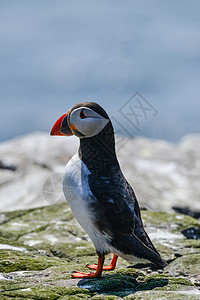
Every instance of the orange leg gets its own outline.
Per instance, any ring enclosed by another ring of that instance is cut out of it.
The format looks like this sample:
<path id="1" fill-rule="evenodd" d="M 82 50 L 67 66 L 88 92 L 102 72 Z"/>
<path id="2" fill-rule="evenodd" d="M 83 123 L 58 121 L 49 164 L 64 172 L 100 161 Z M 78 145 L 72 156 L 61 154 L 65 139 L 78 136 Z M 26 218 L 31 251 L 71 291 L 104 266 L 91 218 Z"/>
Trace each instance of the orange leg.
<path id="1" fill-rule="evenodd" d="M 114 270 L 116 266 L 116 261 L 117 263 L 118 256 L 114 254 L 109 266 L 103 266 L 103 270 Z M 93 264 L 91 265 L 87 265 L 85 266 L 91 270 L 97 270 L 98 266 L 99 265 Z"/>
<path id="2" fill-rule="evenodd" d="M 96 267 L 96 272 L 94 273 L 85 273 L 76 271 L 70 276 L 73 278 L 99 278 L 101 276 L 103 268 L 104 260 L 105 260 L 105 256 L 101 256 L 103 257 L 98 257 L 98 263 Z"/>

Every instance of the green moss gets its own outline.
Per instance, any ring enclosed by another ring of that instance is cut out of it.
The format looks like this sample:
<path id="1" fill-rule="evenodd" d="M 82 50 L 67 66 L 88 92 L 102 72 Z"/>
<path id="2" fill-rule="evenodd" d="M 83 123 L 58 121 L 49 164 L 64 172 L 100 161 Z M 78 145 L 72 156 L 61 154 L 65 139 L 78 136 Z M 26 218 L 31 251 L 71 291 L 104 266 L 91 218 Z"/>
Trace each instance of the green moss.
<path id="1" fill-rule="evenodd" d="M 96 295 L 92 297 L 92 300 L 117 300 L 122 298 L 112 295 Z"/>
<path id="2" fill-rule="evenodd" d="M 18 297 L 20 297 L 26 299 L 28 298 L 38 300 L 44 300 L 48 299 L 51 300 L 58 299 L 60 296 L 53 291 L 48 291 L 39 289 L 35 290 L 34 288 L 26 288 L 18 290 L 4 292 L 3 295 L 6 296 L 12 296 L 13 298 Z"/>
<path id="3" fill-rule="evenodd" d="M 47 299 L 58 299 L 58 298 L 66 296 L 67 297 L 72 296 L 81 295 L 85 297 L 91 297 L 91 295 L 89 291 L 85 289 L 81 289 L 77 287 L 70 288 L 54 286 L 47 285 L 43 286 L 42 285 L 30 286 L 25 286 L 25 285 L 20 287 L 16 286 L 10 290 L 9 289 L 1 291 L 1 293 L 4 297 L 6 296 L 16 298 L 16 297 L 23 298 L 28 299 L 26 298 L 35 299 L 42 299 L 40 300 Z"/>
<path id="4" fill-rule="evenodd" d="M 0 234 L 4 237 L 8 237 L 16 240 L 20 237 L 33 232 L 39 232 L 47 228 L 51 222 L 55 223 L 58 221 L 65 221 L 67 222 L 73 218 L 73 216 L 66 203 L 61 204 L 57 204 L 29 210 L 24 211 L 24 213 L 20 212 L 19 216 L 14 218 L 12 217 L 5 223 L 1 226 L 1 230 Z M 5 213 L 8 214 L 10 213 Z"/>
<path id="5" fill-rule="evenodd" d="M 162 244 L 164 243 L 160 243 L 156 241 L 155 243 L 154 241 L 154 244 L 156 248 L 161 255 L 164 260 L 169 261 L 174 260 L 176 258 L 174 249 L 168 246 L 164 245 Z"/>
<path id="6" fill-rule="evenodd" d="M 169 292 L 174 291 L 179 291 L 183 289 L 184 291 L 185 287 L 181 284 L 174 284 L 176 283 L 172 284 L 168 283 L 169 284 L 162 287 L 157 287 L 153 290 L 164 291 L 171 291 Z"/>
<path id="7" fill-rule="evenodd" d="M 44 256 L 40 256 L 32 255 L 25 253 L 17 251 L 7 250 L 0 250 L 0 266 L 1 272 L 8 272 L 6 273 L 17 271 L 28 270 L 26 271 L 35 270 L 42 270 L 47 269 L 47 268 L 52 266 L 66 264 L 66 262 L 64 261 L 52 258 L 48 258 Z"/>
<path id="8" fill-rule="evenodd" d="M 99 279 L 83 280 L 80 281 L 79 284 L 80 287 L 86 287 L 92 292 L 96 292 L 106 294 L 119 296 L 124 297 L 129 294 L 147 290 L 154 290 L 152 289 L 160 290 L 164 289 L 165 290 L 176 291 L 177 287 L 190 286 L 194 285 L 189 281 L 183 278 L 174 278 L 170 276 L 164 274 L 160 274 L 148 276 L 144 276 L 144 274 L 135 270 L 131 271 L 132 270 L 121 270 L 121 272 L 125 274 L 130 274 L 128 275 L 123 275 L 118 273 L 105 276 Z"/>
<path id="9" fill-rule="evenodd" d="M 24 249 L 24 251 L 28 251 L 37 253 L 36 252 L 35 249 L 17 241 L 14 241 L 6 238 L 0 237 L 0 245 L 2 245 L 6 247 L 8 244 L 8 249 L 9 247 L 9 246 L 14 247 L 18 247 L 22 249 Z"/>
<path id="10" fill-rule="evenodd" d="M 48 225 L 49 224 L 45 224 L 43 221 L 37 222 L 31 222 L 31 221 L 26 223 L 22 220 L 15 219 L 13 222 L 12 220 L 2 225 L 1 224 L 0 236 L 4 238 L 7 238 L 11 240 L 16 241 L 22 236 L 32 232 L 34 231 L 35 233 L 46 229 Z"/>
<path id="11" fill-rule="evenodd" d="M 174 261 L 169 264 L 165 269 L 171 276 L 176 276 L 194 275 L 199 275 L 200 265 L 200 253 L 195 253 L 187 255 L 178 258 Z"/>
<path id="12" fill-rule="evenodd" d="M 173 231 L 180 231 L 188 228 L 192 226 L 200 229 L 200 225 L 198 221 L 193 218 L 192 217 L 180 214 L 170 214 L 162 212 L 156 212 L 142 211 L 142 217 L 144 221 L 145 226 L 146 225 L 150 224 L 151 226 L 154 225 L 159 227 L 163 227 L 169 228 Z"/>
<path id="13" fill-rule="evenodd" d="M 7 281 L 0 281 L 0 291 L 2 295 L 2 292 L 12 290 L 16 290 L 21 288 L 21 287 L 20 283 L 17 283 L 10 280 L 5 280 Z"/>
<path id="14" fill-rule="evenodd" d="M 22 284 L 14 284 L 12 280 L 11 282 L 5 281 L 1 287 L 1 292 L 3 289 L 3 295 L 5 296 L 22 297 L 24 294 L 24 298 L 39 299 L 37 295 L 42 295 L 43 299 L 48 296 L 51 299 L 57 299 L 58 297 L 63 297 L 63 299 L 68 299 L 67 297 L 71 296 L 75 299 L 81 298 L 86 299 L 92 297 L 94 293 L 103 294 L 106 298 L 107 295 L 125 297 L 126 295 L 133 294 L 137 295 L 140 291 L 149 290 L 178 291 L 184 286 L 189 286 L 193 284 L 184 278 L 175 278 L 162 274 L 145 276 L 136 270 L 127 270 L 130 275 L 123 275 L 118 273 L 106 275 L 99 279 L 84 279 L 77 281 L 70 281 L 75 284 L 78 282 L 78 287 L 66 288 L 68 287 L 57 286 L 62 278 L 56 278 L 57 274 L 62 274 L 65 284 L 68 285 L 68 278 L 65 266 L 61 265 L 62 266 L 53 267 L 43 272 L 43 275 L 48 274 L 50 278 L 43 277 L 45 281 L 39 275 L 38 279 L 45 285 L 33 285 L 28 280 L 25 286 L 22 280 Z M 20 289 L 25 289 L 30 287 L 32 291 L 28 290 L 20 292 Z M 125 274 L 126 274 L 126 269 L 120 271 Z M 36 283 L 37 281 L 37 277 L 33 276 Z M 29 280 L 32 278 L 29 274 Z M 94 298 L 98 299 L 96 294 Z M 101 300 L 103 296 L 99 296 Z M 67 267 L 70 269 L 71 265 Z M 52 280 L 52 286 L 50 284 Z M 112 299 L 111 297 L 106 299 Z"/>
<path id="15" fill-rule="evenodd" d="M 178 277 L 180 278 L 174 277 L 170 277 L 169 279 L 169 283 L 172 284 L 176 284 L 188 286 L 193 286 L 193 283 L 190 281 L 184 278 Z"/>
<path id="16" fill-rule="evenodd" d="M 18 239 L 18 235 L 15 234 L 17 233 L 13 233 L 6 230 L 4 228 L 0 228 L 0 237 L 11 240 L 16 241 Z"/>
<path id="17" fill-rule="evenodd" d="M 19 297 L 21 298 L 17 297 L 14 297 L 10 296 L 12 297 L 6 296 L 0 296 L 3 298 L 0 298 L 2 300 L 14 300 L 12 299 L 17 300 L 21 300 L 24 298 Z M 31 300 L 34 298 L 26 298 L 26 300 Z"/>
<path id="18" fill-rule="evenodd" d="M 35 210 L 33 209 L 29 209 L 31 210 L 19 210 L 7 212 L 0 213 L 0 224 L 3 224 L 9 221 L 22 216 L 28 212 L 33 211 Z"/>
<path id="19" fill-rule="evenodd" d="M 137 293 L 133 295 L 129 295 L 124 298 L 126 300 L 153 300 L 157 299 L 162 300 L 184 300 L 199 300 L 199 295 L 194 295 L 191 290 L 191 294 L 182 292 L 180 291 L 169 292 L 165 291 L 156 291 L 154 290 L 150 292 L 149 291 L 141 292 Z"/>
<path id="20" fill-rule="evenodd" d="M 121 268 L 116 270 L 117 274 L 119 274 L 132 277 L 136 278 L 140 277 L 144 277 L 146 275 L 140 271 L 137 270 L 132 268 Z"/>
<path id="21" fill-rule="evenodd" d="M 87 295 L 91 295 L 91 294 L 88 289 L 84 289 L 77 287 L 57 287 L 53 286 L 51 287 L 47 287 L 51 289 L 52 289 L 58 293 L 59 294 L 63 296 L 66 295 L 77 295 L 81 293 L 82 294 Z"/>
<path id="22" fill-rule="evenodd" d="M 158 242 L 154 244 L 166 259 L 175 259 L 165 269 L 171 275 L 159 274 L 144 275 L 144 272 L 131 268 L 124 268 L 127 264 L 125 261 L 119 258 L 117 267 L 114 271 L 108 272 L 103 272 L 104 275 L 99 279 L 93 279 L 71 280 L 71 274 L 73 270 L 88 272 L 88 270 L 85 266 L 86 263 L 97 263 L 97 258 L 94 248 L 91 242 L 87 242 L 86 235 L 74 219 L 66 203 L 46 207 L 33 209 L 25 211 L 19 211 L 12 215 L 5 213 L 4 222 L 2 226 L 2 234 L 8 238 L 0 238 L 0 243 L 22 248 L 21 251 L 9 250 L 0 250 L 0 267 L 2 272 L 7 272 L 4 276 L 13 280 L 2 280 L 0 289 L 2 297 L 6 299 L 63 299 L 120 299 L 117 297 L 124 297 L 128 299 L 144 299 L 150 295 L 154 295 L 154 299 L 159 295 L 165 295 L 167 300 L 173 294 L 173 299 L 176 299 L 174 292 L 178 293 L 181 289 L 188 289 L 192 284 L 190 281 L 179 277 L 171 277 L 177 275 L 192 275 L 196 276 L 199 272 L 200 252 L 199 254 L 200 240 L 195 240 L 177 239 L 175 245 L 170 241 L 162 244 Z M 196 222 L 193 218 L 175 214 L 155 213 L 144 211 L 144 223 L 155 228 L 163 228 L 167 232 L 179 231 L 185 228 L 193 226 L 197 227 Z M 105 265 L 109 264 L 112 254 L 106 258 Z M 176 258 L 175 252 L 184 256 Z M 9 273 L 15 271 L 22 271 L 24 270 L 29 272 L 25 272 Z M 34 246 L 28 246 L 25 244 L 31 244 Z"/>
<path id="23" fill-rule="evenodd" d="M 151 289 L 157 290 L 176 291 L 180 290 L 184 287 L 182 286 L 194 286 L 190 281 L 184 278 L 180 278 L 172 277 L 168 275 L 162 274 L 156 274 L 158 275 L 154 275 L 146 276 L 144 281 L 138 286 L 137 291 L 148 290 L 153 290 Z"/>
<path id="24" fill-rule="evenodd" d="M 87 295 L 80 293 L 80 294 L 69 296 L 68 295 L 63 297 L 59 298 L 59 300 L 77 300 L 84 299 L 88 299 L 92 298 L 88 295 Z"/>
<path id="25" fill-rule="evenodd" d="M 77 258 L 85 256 L 95 256 L 96 254 L 93 244 L 88 242 L 81 242 L 77 243 L 66 243 L 60 244 L 62 243 L 55 244 L 51 246 L 50 247 L 51 252 L 56 256 L 66 258 Z"/>
<path id="26" fill-rule="evenodd" d="M 200 248 L 200 240 L 190 239 L 188 241 L 188 239 L 184 241 L 184 247 L 187 248 L 196 248 L 196 249 Z"/>
<path id="27" fill-rule="evenodd" d="M 193 284 L 188 280 L 184 278 L 180 277 L 171 277 L 170 275 L 162 274 L 155 274 L 157 275 L 153 274 L 155 275 L 146 276 L 146 279 L 147 281 L 153 279 L 157 280 L 158 279 L 167 279 L 170 285 L 171 284 L 177 284 L 189 286 L 193 286 Z"/>

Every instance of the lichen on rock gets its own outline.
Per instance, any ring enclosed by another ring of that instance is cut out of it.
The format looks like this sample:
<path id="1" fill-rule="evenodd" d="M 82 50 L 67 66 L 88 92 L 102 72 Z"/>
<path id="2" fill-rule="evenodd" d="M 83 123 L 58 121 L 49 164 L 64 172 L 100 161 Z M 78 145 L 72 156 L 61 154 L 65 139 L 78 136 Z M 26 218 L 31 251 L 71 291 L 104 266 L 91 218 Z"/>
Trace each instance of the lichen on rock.
<path id="1" fill-rule="evenodd" d="M 116 270 L 109 272 L 104 271 L 101 279 L 71 279 L 71 274 L 73 270 L 84 271 L 88 269 L 84 266 L 88 263 L 97 263 L 97 258 L 94 248 L 88 237 L 75 220 L 66 203 L 59 204 L 16 212 L 0 213 L 0 219 L 4 220 L 1 225 L 0 250 L 0 294 L 2 299 L 123 299 L 154 299 L 158 298 L 173 299 L 196 299 L 200 295 L 199 286 L 200 254 L 200 240 L 187 239 L 180 231 L 193 226 L 199 226 L 197 221 L 193 218 L 178 214 L 172 214 L 164 213 L 160 214 L 147 211 L 142 211 L 145 227 L 162 256 L 170 262 L 164 271 L 154 269 L 152 265 L 130 266 L 126 261 L 119 259 Z M 105 264 L 109 263 L 112 255 L 108 255 Z"/>

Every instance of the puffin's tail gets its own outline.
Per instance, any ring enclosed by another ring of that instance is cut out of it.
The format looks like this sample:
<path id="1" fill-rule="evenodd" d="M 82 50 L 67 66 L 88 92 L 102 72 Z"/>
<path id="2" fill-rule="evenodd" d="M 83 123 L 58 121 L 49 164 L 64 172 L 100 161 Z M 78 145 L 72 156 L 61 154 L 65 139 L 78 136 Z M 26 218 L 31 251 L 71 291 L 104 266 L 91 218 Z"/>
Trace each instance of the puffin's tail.
<path id="1" fill-rule="evenodd" d="M 124 234 L 120 234 L 118 235 L 112 239 L 112 246 L 119 250 L 121 252 L 128 255 L 132 255 L 139 258 L 144 259 L 146 259 L 163 268 L 167 265 L 167 262 L 163 260 L 158 252 L 154 246 L 152 248 L 151 245 L 153 243 L 148 243 L 148 245 L 147 245 L 138 238 L 135 234 L 129 235 Z"/>

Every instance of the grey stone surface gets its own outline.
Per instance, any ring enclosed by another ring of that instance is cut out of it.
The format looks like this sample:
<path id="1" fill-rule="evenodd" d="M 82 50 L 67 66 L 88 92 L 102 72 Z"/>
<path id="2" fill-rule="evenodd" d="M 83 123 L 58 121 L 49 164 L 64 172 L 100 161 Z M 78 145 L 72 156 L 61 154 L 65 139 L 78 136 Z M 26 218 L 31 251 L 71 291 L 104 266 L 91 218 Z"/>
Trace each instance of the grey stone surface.
<path id="1" fill-rule="evenodd" d="M 160 140 L 153 140 L 141 137 L 130 139 L 117 137 L 116 142 L 120 164 L 125 175 L 137 194 L 140 205 L 155 211 L 161 211 L 172 212 L 172 206 L 188 207 L 192 210 L 200 212 L 200 187 L 199 183 L 200 173 L 200 135 L 187 135 L 176 144 Z M 78 139 L 75 137 L 51 137 L 46 133 L 34 133 L 5 142 L 0 144 L 0 210 L 9 210 L 22 209 L 46 205 L 59 201 L 64 201 L 61 186 L 61 180 L 64 170 L 65 165 L 72 155 L 77 151 L 78 145 Z"/>
<path id="2" fill-rule="evenodd" d="M 97 263 L 97 258 L 92 243 L 73 217 L 73 216 L 66 202 L 53 205 L 26 210 L 0 213 L 1 226 L 0 231 L 0 291 L 1 299 L 77 299 L 87 299 L 91 298 L 98 299 L 153 299 L 185 299 L 198 299 L 200 295 L 200 240 L 186 238 L 180 231 L 192 227 L 200 228 L 199 222 L 192 218 L 184 215 L 152 212 L 146 210 L 142 211 L 142 215 L 146 229 L 161 254 L 168 262 L 168 266 L 163 270 L 155 270 L 152 265 L 130 266 L 126 261 L 119 259 L 116 270 L 108 272 L 104 271 L 101 279 L 71 279 L 71 274 L 74 270 L 87 272 L 86 263 Z M 104 264 L 108 264 L 112 256 L 108 255 Z"/>
<path id="3" fill-rule="evenodd" d="M 180 214 L 173 213 L 172 206 L 187 207 L 192 210 L 200 211 L 200 189 L 199 184 L 200 154 L 199 150 L 200 140 L 200 135 L 189 135 L 176 144 L 142 138 L 138 138 L 131 140 L 123 140 L 124 146 L 120 148 L 117 142 L 119 161 L 126 176 L 136 192 L 140 205 L 148 210 L 142 210 L 142 216 L 147 232 L 163 257 L 168 262 L 168 266 L 163 270 L 155 270 L 152 265 L 130 266 L 126 261 L 119 259 L 116 270 L 109 272 L 103 272 L 102 279 L 85 280 L 71 279 L 72 270 L 87 271 L 86 263 L 97 263 L 97 257 L 92 244 L 85 232 L 78 225 L 62 195 L 61 180 L 65 164 L 77 149 L 79 141 L 75 138 L 50 137 L 45 133 L 35 133 L 0 144 L 0 295 L 0 299 L 148 299 L 200 299 L 200 225 L 199 221 L 191 217 Z M 112 255 L 107 255 L 106 264 L 110 261 Z"/>

